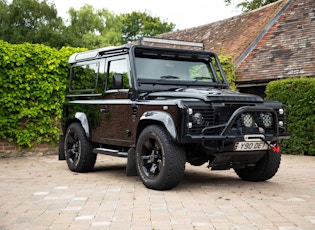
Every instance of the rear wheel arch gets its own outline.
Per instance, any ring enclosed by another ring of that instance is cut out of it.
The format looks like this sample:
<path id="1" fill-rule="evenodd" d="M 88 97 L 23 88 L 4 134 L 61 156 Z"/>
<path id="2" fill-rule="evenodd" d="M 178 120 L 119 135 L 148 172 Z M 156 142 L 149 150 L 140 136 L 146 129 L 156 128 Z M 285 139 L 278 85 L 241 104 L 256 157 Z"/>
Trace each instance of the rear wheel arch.
<path id="1" fill-rule="evenodd" d="M 91 139 L 90 125 L 89 125 L 87 117 L 85 113 L 81 112 L 77 112 L 74 117 L 69 118 L 65 123 L 64 128 L 64 133 L 72 123 L 76 122 L 80 123 L 86 134 L 87 138 Z"/>
<path id="2" fill-rule="evenodd" d="M 93 153 L 92 149 L 93 149 L 92 143 L 88 139 L 84 130 L 80 122 L 72 122 L 67 128 L 65 135 L 64 144 L 64 148 L 65 158 L 67 162 L 69 169 L 76 172 L 85 172 L 90 171 L 93 169 L 96 159 L 97 155 Z"/>
<path id="3" fill-rule="evenodd" d="M 90 138 L 90 133 L 88 120 L 86 114 L 82 112 L 78 112 L 75 114 L 75 118 L 80 121 L 81 125 L 83 128 L 85 132 L 87 137 Z"/>

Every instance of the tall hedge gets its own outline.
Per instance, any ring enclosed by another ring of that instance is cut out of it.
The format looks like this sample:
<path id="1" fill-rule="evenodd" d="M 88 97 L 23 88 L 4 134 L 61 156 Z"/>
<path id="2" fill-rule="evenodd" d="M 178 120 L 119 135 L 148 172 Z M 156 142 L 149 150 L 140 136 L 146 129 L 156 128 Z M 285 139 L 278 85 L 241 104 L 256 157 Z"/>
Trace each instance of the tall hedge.
<path id="1" fill-rule="evenodd" d="M 302 154 L 315 155 L 315 78 L 292 78 L 270 82 L 266 89 L 267 100 L 277 100 L 282 102 L 288 107 L 289 113 L 289 124 L 288 128 L 291 134 L 290 140 L 284 142 L 284 151 L 293 154 Z"/>
<path id="2" fill-rule="evenodd" d="M 0 40 L 0 103 L 1 107 L 0 114 L 0 137 L 18 144 L 18 146 L 26 146 L 30 147 L 34 144 L 45 142 L 53 143 L 58 140 L 59 132 L 58 122 L 61 116 L 61 105 L 64 100 L 64 93 L 66 85 L 68 69 L 67 65 L 67 61 L 70 55 L 79 50 L 72 48 L 63 48 L 59 51 L 53 48 L 46 46 L 26 43 L 17 45 L 13 45 Z"/>

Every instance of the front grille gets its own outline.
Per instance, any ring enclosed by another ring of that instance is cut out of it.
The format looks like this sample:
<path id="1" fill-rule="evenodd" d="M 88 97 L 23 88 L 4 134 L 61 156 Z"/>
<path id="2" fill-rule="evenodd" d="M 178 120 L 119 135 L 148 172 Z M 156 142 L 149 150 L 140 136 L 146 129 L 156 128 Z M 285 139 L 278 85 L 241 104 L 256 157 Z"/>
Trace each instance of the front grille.
<path id="1" fill-rule="evenodd" d="M 223 107 L 217 107 L 215 108 L 216 120 L 216 124 L 222 124 L 227 123 L 230 118 L 235 111 L 239 108 L 246 105 L 234 104 L 225 104 L 225 106 Z"/>
<path id="2" fill-rule="evenodd" d="M 276 115 L 267 111 L 262 110 L 262 111 L 255 109 L 256 107 L 252 104 L 232 104 L 224 103 L 220 104 L 194 104 L 189 106 L 192 110 L 189 116 L 189 120 L 190 126 L 188 129 L 188 133 L 192 135 L 220 135 L 228 123 L 232 116 L 235 111 L 242 107 L 254 108 L 254 110 L 249 109 L 249 111 L 245 110 L 243 113 L 238 115 L 234 122 L 230 127 L 227 134 L 234 135 L 254 134 L 259 133 L 273 134 L 277 131 L 274 130 L 277 120 Z M 200 121 L 200 117 L 202 117 L 202 121 Z"/>

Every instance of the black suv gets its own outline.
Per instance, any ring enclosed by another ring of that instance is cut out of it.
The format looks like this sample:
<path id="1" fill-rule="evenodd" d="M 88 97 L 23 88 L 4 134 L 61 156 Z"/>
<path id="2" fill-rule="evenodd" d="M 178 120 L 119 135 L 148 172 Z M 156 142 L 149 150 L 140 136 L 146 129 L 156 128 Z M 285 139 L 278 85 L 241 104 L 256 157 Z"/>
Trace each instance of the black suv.
<path id="1" fill-rule="evenodd" d="M 234 169 L 240 178 L 250 181 L 263 181 L 272 178 L 277 172 L 281 159 L 280 140 L 289 138 L 286 132 L 286 111 L 280 102 L 266 102 L 259 96 L 243 94 L 230 90 L 228 83 L 216 53 L 201 50 L 170 48 L 152 46 L 152 42 L 165 43 L 165 41 L 151 38 L 143 38 L 142 43 L 117 47 L 109 47 L 75 54 L 70 57 L 69 85 L 63 110 L 62 128 L 64 135 L 61 135 L 59 153 L 59 159 L 65 159 L 71 171 L 84 172 L 92 170 L 98 154 L 105 154 L 121 157 L 127 157 L 127 175 L 139 175 L 146 187 L 158 190 L 171 189 L 179 183 L 184 174 L 186 161 L 198 167 L 208 161 L 208 167 L 214 170 Z M 178 42 L 186 47 L 194 44 L 187 42 Z M 144 41 L 151 42 L 150 45 L 143 45 Z M 170 40 L 172 44 L 177 42 Z"/>

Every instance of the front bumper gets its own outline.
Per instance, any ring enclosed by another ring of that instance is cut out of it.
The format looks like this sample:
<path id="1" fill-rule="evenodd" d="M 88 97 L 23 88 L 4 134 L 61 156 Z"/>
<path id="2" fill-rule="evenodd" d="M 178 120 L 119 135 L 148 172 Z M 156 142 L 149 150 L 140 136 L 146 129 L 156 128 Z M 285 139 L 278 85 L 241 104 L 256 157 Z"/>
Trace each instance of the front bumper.
<path id="1" fill-rule="evenodd" d="M 203 128 L 200 134 L 188 134 L 184 135 L 182 141 L 185 143 L 195 143 L 202 142 L 205 147 L 209 144 L 206 144 L 214 141 L 231 144 L 236 142 L 253 141 L 262 141 L 268 143 L 277 142 L 280 140 L 289 139 L 290 135 L 282 130 L 280 133 L 278 123 L 279 125 L 277 112 L 273 109 L 269 107 L 263 106 L 244 106 L 237 109 L 231 116 L 227 123 Z M 268 133 L 260 132 L 249 132 L 249 133 L 237 131 L 236 125 L 242 114 L 247 113 L 269 113 L 273 114 L 273 125 L 272 129 Z M 223 130 L 218 134 L 215 130 Z"/>

